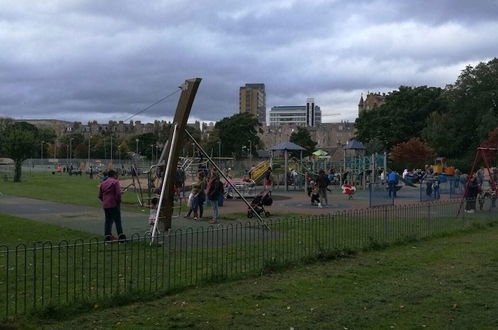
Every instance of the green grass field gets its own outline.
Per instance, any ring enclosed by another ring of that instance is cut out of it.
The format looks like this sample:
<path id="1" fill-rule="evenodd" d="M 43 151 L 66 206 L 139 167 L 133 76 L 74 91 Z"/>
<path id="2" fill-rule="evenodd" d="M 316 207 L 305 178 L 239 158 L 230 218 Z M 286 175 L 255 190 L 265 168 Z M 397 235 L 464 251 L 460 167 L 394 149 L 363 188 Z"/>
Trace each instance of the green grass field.
<path id="1" fill-rule="evenodd" d="M 252 226 L 249 231 L 235 231 L 236 243 L 232 243 L 227 231 L 211 231 L 196 237 L 192 231 L 171 242 L 171 235 L 160 247 L 137 241 L 125 244 L 57 245 L 36 253 L 21 250 L 9 253 L 9 267 L 5 255 L 0 255 L 0 307 L 0 313 L 5 312 L 5 296 L 13 302 L 20 313 L 31 311 L 32 301 L 49 307 L 40 309 L 42 314 L 29 315 L 16 322 L 1 325 L 16 328 L 39 328 L 40 322 L 46 328 L 152 328 L 291 328 L 498 328 L 496 309 L 498 265 L 496 241 L 495 213 L 487 213 L 456 219 L 452 208 L 442 204 L 429 208 L 399 208 L 387 218 L 382 209 L 367 213 L 351 212 L 329 217 L 275 220 L 270 233 Z M 22 184 L 10 183 L 1 187 L 3 193 L 82 205 L 99 206 L 99 200 L 91 201 L 88 196 L 96 196 L 98 181 L 82 177 L 54 177 L 50 174 L 34 174 L 25 178 Z M 56 242 L 69 238 L 88 241 L 92 235 L 47 224 L 0 214 L 0 242 L 13 247 L 17 244 L 38 241 L 40 237 Z M 59 307 L 50 307 L 52 297 L 61 302 Z M 147 299 L 157 292 L 164 297 L 154 300 Z M 425 241 L 418 241 L 435 235 L 442 238 Z M 79 188 L 73 195 L 72 187 L 75 182 Z M 338 260 L 317 263 L 317 260 L 332 259 Z M 45 194 L 48 184 L 52 188 L 50 194 Z M 37 280 L 31 280 L 32 274 L 37 274 Z M 225 284 L 207 284 L 220 281 Z M 33 268 L 35 258 L 38 266 Z"/>
<path id="2" fill-rule="evenodd" d="M 285 271 L 227 283 L 198 286 L 160 299 L 111 308 L 103 308 L 97 304 L 89 312 L 65 315 L 62 320 L 58 320 L 35 317 L 8 324 L 13 328 L 37 329 L 41 326 L 48 329 L 169 328 L 232 329 L 276 328 L 281 329 L 417 329 L 422 328 L 443 329 L 493 329 L 498 327 L 498 262 L 497 227 L 488 227 L 469 231 L 441 238 L 407 244 L 376 251 L 365 252 L 350 258 L 294 267 Z"/>
<path id="3" fill-rule="evenodd" d="M 0 188 L 0 192 L 4 194 L 31 198 L 40 199 L 69 204 L 81 205 L 97 207 L 101 207 L 101 202 L 97 198 L 100 181 L 97 179 L 91 179 L 87 176 L 70 176 L 66 174 L 60 174 L 54 175 L 44 172 L 40 173 L 24 174 L 20 183 L 15 183 L 11 181 L 3 182 Z M 136 194 L 130 191 L 123 193 L 123 211 L 142 212 L 137 202 Z"/>
<path id="4" fill-rule="evenodd" d="M 10 314 L 31 312 L 37 304 L 36 310 L 64 309 L 81 304 L 98 304 L 103 298 L 108 299 L 116 295 L 120 296 L 119 300 L 157 293 L 164 295 L 170 292 L 213 281 L 224 281 L 250 277 L 266 271 L 313 260 L 334 258 L 365 249 L 380 248 L 392 244 L 401 244 L 415 240 L 468 228 L 474 223 L 481 227 L 494 223 L 493 219 L 487 218 L 464 222 L 450 218 L 399 217 L 395 219 L 385 218 L 362 218 L 359 213 L 355 217 L 346 215 L 340 216 L 300 218 L 275 221 L 271 223 L 272 231 L 267 231 L 256 224 L 246 227 L 240 225 L 200 230 L 188 230 L 161 238 L 161 245 L 150 245 L 147 240 L 137 238 L 125 244 L 106 245 L 96 240 L 81 240 L 74 245 L 70 242 L 37 243 L 38 250 L 10 250 L 8 254 L 1 250 L 0 264 L 8 265 L 0 276 L 0 312 Z M 9 234 L 29 240 L 20 226 L 12 225 L 19 230 Z M 54 226 L 44 231 L 49 233 Z"/>
<path id="5" fill-rule="evenodd" d="M 35 221 L 19 217 L 12 216 L 0 213 L 0 244 L 7 245 L 14 248 L 17 244 L 23 243 L 29 245 L 33 242 L 43 240 L 50 240 L 56 242 L 69 239 L 89 239 L 95 236 L 87 233 L 69 229 L 55 225 Z"/>

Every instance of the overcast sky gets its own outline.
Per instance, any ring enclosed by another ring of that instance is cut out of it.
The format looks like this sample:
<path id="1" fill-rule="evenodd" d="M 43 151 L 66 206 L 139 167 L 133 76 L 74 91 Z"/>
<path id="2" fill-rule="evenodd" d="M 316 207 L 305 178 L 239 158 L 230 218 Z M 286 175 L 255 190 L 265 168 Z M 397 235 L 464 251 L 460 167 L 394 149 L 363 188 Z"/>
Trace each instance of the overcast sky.
<path id="1" fill-rule="evenodd" d="M 317 104 L 321 106 L 326 122 L 356 119 L 359 96 L 370 91 L 388 92 L 402 85 L 418 85 L 443 86 L 453 82 L 464 67 L 498 56 L 498 0 L 399 0 L 393 1 L 329 0 L 284 1 L 260 0 L 196 0 L 133 1 L 129 0 L 0 0 L 0 115 L 18 118 L 51 118 L 81 122 L 123 120 L 157 100 L 173 92 L 186 78 L 199 77 L 203 79 L 192 110 L 191 119 L 217 120 L 238 112 L 238 91 L 246 83 L 266 83 L 267 109 L 275 105 L 304 105 L 307 97 L 314 97 Z M 165 102 L 132 119 L 150 122 L 156 119 L 171 119 L 180 93 L 176 93 Z"/>

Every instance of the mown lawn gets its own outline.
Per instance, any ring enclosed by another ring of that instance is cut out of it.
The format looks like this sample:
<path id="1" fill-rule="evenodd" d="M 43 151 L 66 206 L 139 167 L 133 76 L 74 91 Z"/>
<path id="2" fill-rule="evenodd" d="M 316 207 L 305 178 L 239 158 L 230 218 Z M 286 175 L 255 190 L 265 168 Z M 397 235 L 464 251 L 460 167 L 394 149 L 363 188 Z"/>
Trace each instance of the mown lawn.
<path id="1" fill-rule="evenodd" d="M 0 245 L 7 245 L 13 248 L 18 244 L 23 243 L 28 245 L 32 242 L 37 241 L 41 241 L 50 240 L 54 242 L 58 242 L 64 240 L 89 239 L 96 236 L 90 234 L 46 223 L 31 220 L 19 217 L 12 216 L 0 213 Z"/>
<path id="2" fill-rule="evenodd" d="M 13 327 L 36 329 L 42 327 L 47 329 L 168 328 L 243 329 L 266 328 L 289 329 L 346 329 L 385 328 L 414 329 L 423 328 L 490 329 L 498 327 L 498 246 L 496 242 L 498 227 L 488 227 L 446 237 L 362 253 L 354 257 L 309 265 L 297 266 L 284 272 L 278 272 L 254 278 L 225 283 L 199 286 L 161 299 L 102 310 L 98 303 L 90 313 L 66 315 L 64 320 L 32 318 L 8 324 Z"/>
<path id="3" fill-rule="evenodd" d="M 101 207 L 101 202 L 97 199 L 100 180 L 96 179 L 89 179 L 87 175 L 79 176 L 70 176 L 66 174 L 59 174 L 53 175 L 50 173 L 24 173 L 19 184 L 11 181 L 3 182 L 0 188 L 0 192 L 4 194 L 31 198 L 40 199 L 69 204 L 81 205 L 97 207 Z M 136 194 L 130 191 L 123 193 L 123 211 L 142 212 L 138 204 Z"/>

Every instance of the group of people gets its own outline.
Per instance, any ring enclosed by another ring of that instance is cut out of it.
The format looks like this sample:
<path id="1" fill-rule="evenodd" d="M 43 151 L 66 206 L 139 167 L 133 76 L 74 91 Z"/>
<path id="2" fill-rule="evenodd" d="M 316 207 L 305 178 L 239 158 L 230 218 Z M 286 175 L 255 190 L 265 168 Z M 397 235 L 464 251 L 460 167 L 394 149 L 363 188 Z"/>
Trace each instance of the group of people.
<path id="1" fill-rule="evenodd" d="M 317 206 L 321 208 L 328 205 L 327 191 L 331 191 L 327 188 L 334 179 L 335 174 L 333 169 L 330 169 L 328 175 L 323 169 L 319 169 L 318 175 L 307 174 L 308 187 L 307 190 L 308 195 L 311 199 L 311 205 Z"/>
<path id="2" fill-rule="evenodd" d="M 185 217 L 186 218 L 190 218 L 193 212 L 193 219 L 196 220 L 202 219 L 204 210 L 203 205 L 206 200 L 209 200 L 213 208 L 212 217 L 209 223 L 216 224 L 219 222 L 219 200 L 224 196 L 224 186 L 220 179 L 220 176 L 216 168 L 212 168 L 210 174 L 209 178 L 206 178 L 204 171 L 198 172 L 197 181 L 191 186 L 191 190 L 189 198 L 189 210 Z"/>
<path id="3" fill-rule="evenodd" d="M 425 194 L 431 199 L 440 199 L 440 184 L 441 182 L 440 173 L 435 172 L 433 168 L 429 166 L 426 166 L 425 170 L 418 169 L 411 171 L 407 169 L 404 170 L 401 176 L 404 182 L 425 184 Z M 394 170 L 388 169 L 387 174 L 383 179 L 381 175 L 382 181 L 387 183 L 388 187 L 388 198 L 397 198 L 396 193 L 398 189 L 398 185 L 400 180 L 400 175 L 396 172 Z M 459 179 L 459 172 L 455 175 L 458 179 L 454 181 L 457 187 Z"/>
<path id="4" fill-rule="evenodd" d="M 491 207 L 496 207 L 497 194 L 495 190 L 498 183 L 498 168 L 484 169 L 482 167 L 474 173 L 470 179 L 466 189 L 465 196 L 466 200 L 465 211 L 467 213 L 474 213 L 476 210 L 477 202 L 479 202 L 479 206 L 482 211 L 487 196 L 491 199 Z"/>

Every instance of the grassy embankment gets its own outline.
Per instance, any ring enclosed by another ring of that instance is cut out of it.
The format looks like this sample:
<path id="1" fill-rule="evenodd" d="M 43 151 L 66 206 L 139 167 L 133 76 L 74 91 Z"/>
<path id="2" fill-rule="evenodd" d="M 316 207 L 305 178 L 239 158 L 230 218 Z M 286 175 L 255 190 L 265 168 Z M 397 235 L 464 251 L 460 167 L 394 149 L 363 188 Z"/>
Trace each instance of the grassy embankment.
<path id="1" fill-rule="evenodd" d="M 0 190 L 3 194 L 51 201 L 79 205 L 101 207 L 101 203 L 98 199 L 98 189 L 100 182 L 97 178 L 91 179 L 87 176 L 70 176 L 66 174 L 58 174 L 54 175 L 45 172 L 41 173 L 23 174 L 21 182 L 17 183 L 10 181 L 2 183 Z M 124 210 L 129 211 L 141 212 L 141 208 L 139 207 L 135 193 L 128 191 L 123 194 L 123 202 Z"/>
<path id="2" fill-rule="evenodd" d="M 497 227 L 479 227 L 436 239 L 419 241 L 399 246 L 359 253 L 354 257 L 292 267 L 285 272 L 276 272 L 257 277 L 220 284 L 202 285 L 167 297 L 111 308 L 103 308 L 98 303 L 84 313 L 58 314 L 59 319 L 32 317 L 5 325 L 19 328 L 76 329 L 113 328 L 182 328 L 187 327 L 213 329 L 256 328 L 309 329 L 398 328 L 403 329 L 434 328 L 489 329 L 498 327 L 498 260 Z"/>

